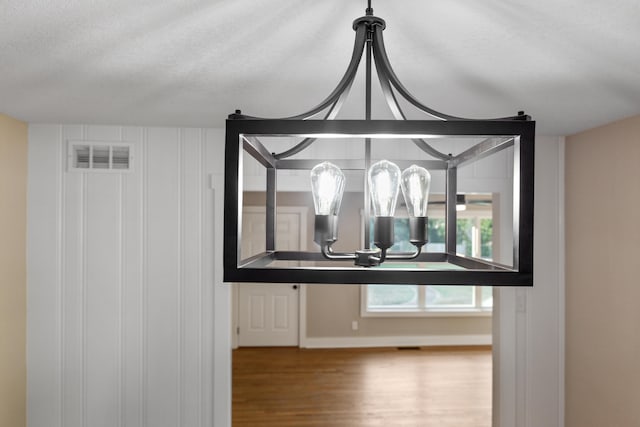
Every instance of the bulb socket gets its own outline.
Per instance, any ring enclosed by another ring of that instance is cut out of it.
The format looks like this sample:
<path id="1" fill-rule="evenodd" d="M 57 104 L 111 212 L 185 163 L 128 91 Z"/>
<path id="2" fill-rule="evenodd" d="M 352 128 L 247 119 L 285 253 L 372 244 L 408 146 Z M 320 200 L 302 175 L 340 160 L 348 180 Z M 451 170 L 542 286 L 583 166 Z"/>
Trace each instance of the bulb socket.
<path id="1" fill-rule="evenodd" d="M 428 217 L 409 217 L 409 229 L 410 237 L 409 239 L 410 243 L 419 248 L 426 244 L 428 241 Z"/>
<path id="2" fill-rule="evenodd" d="M 374 243 L 378 248 L 383 249 L 387 249 L 394 245 L 394 217 L 390 216 L 379 216 L 375 217 L 374 224 Z"/>
<path id="3" fill-rule="evenodd" d="M 327 243 L 334 243 L 337 239 L 337 229 L 338 219 L 337 215 L 315 215 L 314 228 L 314 240 L 318 245 L 322 246 Z"/>

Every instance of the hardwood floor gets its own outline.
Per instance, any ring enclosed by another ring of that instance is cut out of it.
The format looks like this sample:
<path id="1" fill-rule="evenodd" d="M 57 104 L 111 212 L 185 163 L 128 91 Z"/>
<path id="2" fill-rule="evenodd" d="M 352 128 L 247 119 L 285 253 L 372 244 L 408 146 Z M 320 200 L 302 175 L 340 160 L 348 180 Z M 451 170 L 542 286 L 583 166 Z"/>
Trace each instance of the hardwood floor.
<path id="1" fill-rule="evenodd" d="M 302 426 L 351 427 L 366 426 L 475 427 L 489 427 L 491 423 L 491 351 L 489 347 L 452 348 L 442 349 L 314 349 L 282 348 L 241 348 L 233 352 L 233 427 L 250 426 Z"/>

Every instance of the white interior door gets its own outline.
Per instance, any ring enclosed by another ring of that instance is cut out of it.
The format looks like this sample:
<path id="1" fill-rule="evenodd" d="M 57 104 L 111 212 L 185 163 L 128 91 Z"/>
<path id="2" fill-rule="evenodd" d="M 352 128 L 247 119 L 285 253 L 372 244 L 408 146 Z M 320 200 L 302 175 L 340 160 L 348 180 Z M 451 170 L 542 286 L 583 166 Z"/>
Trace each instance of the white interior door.
<path id="1" fill-rule="evenodd" d="M 238 346 L 297 346 L 299 342 L 299 312 L 300 308 L 299 293 L 300 285 L 284 284 L 262 284 L 242 283 L 237 285 L 236 333 Z M 306 223 L 306 208 L 278 209 L 276 230 L 278 250 L 298 250 L 304 243 L 304 235 L 301 231 Z M 243 254 L 256 254 L 265 250 L 264 232 L 265 226 L 265 208 L 244 208 L 242 222 L 242 245 L 241 249 Z"/>
<path id="2" fill-rule="evenodd" d="M 289 284 L 247 284 L 239 285 L 239 323 L 238 346 L 298 346 L 298 286 Z"/>

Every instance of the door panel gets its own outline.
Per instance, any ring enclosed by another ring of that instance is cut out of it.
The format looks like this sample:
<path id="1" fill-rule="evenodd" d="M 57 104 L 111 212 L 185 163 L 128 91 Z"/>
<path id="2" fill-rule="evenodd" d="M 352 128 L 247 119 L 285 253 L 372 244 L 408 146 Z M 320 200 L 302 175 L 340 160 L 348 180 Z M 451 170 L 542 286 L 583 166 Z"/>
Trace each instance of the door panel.
<path id="1" fill-rule="evenodd" d="M 269 284 L 239 284 L 239 297 L 240 305 L 238 346 L 294 346 L 298 344 L 298 296 L 297 291 L 292 285 L 280 284 L 273 285 Z"/>
<path id="2" fill-rule="evenodd" d="M 237 346 L 298 346 L 299 328 L 299 286 L 288 284 L 260 284 L 243 283 L 236 284 L 238 292 L 237 321 Z M 265 210 L 258 208 L 245 209 L 242 218 L 242 234 L 241 251 L 243 257 L 254 255 L 265 250 Z M 293 211 L 279 211 L 277 215 L 276 230 L 276 249 L 281 250 L 298 250 L 301 246 L 301 228 L 305 222 L 306 212 L 298 208 Z"/>
<path id="3" fill-rule="evenodd" d="M 263 332 L 266 327 L 265 311 L 264 307 L 265 303 L 265 295 L 251 295 L 251 293 L 248 297 L 249 301 L 248 320 L 248 326 L 247 330 L 251 332 Z M 246 292 L 248 290 L 242 289 Z"/>

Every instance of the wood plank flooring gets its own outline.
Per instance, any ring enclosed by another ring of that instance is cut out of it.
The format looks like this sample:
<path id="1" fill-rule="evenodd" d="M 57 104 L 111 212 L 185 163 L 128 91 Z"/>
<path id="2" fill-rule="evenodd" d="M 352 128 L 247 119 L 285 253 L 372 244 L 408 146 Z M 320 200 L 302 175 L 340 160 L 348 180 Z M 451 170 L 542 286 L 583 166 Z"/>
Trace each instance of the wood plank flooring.
<path id="1" fill-rule="evenodd" d="M 489 427 L 491 423 L 491 351 L 489 347 L 477 347 L 461 348 L 453 347 L 445 349 L 309 349 L 287 348 L 241 348 L 233 352 L 233 427 L 252 426 L 298 426 L 357 427 L 361 426 L 480 427 Z"/>

